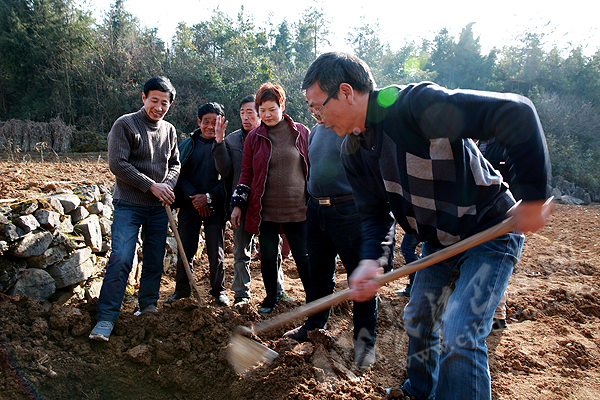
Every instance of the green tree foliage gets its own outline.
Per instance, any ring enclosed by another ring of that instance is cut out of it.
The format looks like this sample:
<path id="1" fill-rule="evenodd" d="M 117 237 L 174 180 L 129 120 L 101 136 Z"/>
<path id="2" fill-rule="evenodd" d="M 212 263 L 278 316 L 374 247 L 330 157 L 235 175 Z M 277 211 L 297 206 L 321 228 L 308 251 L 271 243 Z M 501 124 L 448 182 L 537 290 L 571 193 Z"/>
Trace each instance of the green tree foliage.
<path id="1" fill-rule="evenodd" d="M 435 37 L 428 68 L 437 72 L 436 82 L 449 88 L 463 88 L 485 90 L 490 89 L 496 60 L 496 52 L 492 51 L 489 55 L 482 55 L 479 39 L 474 37 L 472 29 L 474 23 L 469 23 L 462 31 L 457 42 L 444 27 Z"/>
<path id="2" fill-rule="evenodd" d="M 179 23 L 169 46 L 159 38 L 156 30 L 142 26 L 137 18 L 126 11 L 123 0 L 115 0 L 100 22 L 94 21 L 89 13 L 78 8 L 74 0 L 2 0 L 0 7 L 0 119 L 18 118 L 45 121 L 58 117 L 69 124 L 74 124 L 91 143 L 102 144 L 114 120 L 125 113 L 140 109 L 142 85 L 150 76 L 167 75 L 178 90 L 176 102 L 167 117 L 181 133 L 191 132 L 197 126 L 196 111 L 198 106 L 209 101 L 224 103 L 230 131 L 240 128 L 238 102 L 265 82 L 281 83 L 287 94 L 286 113 L 310 127 L 314 124 L 300 88 L 306 70 L 310 64 L 329 44 L 329 21 L 322 8 L 308 7 L 296 21 L 285 20 L 276 26 L 258 27 L 242 8 L 234 18 L 218 10 L 194 26 Z M 346 39 L 355 54 L 370 64 L 378 87 L 429 80 L 450 88 L 480 89 L 519 93 L 530 97 L 536 105 L 547 135 L 554 172 L 572 180 L 595 185 L 600 184 L 600 115 L 600 50 L 587 57 L 581 47 L 562 49 L 548 46 L 545 40 L 548 27 L 533 27 L 517 34 L 514 44 L 482 53 L 479 37 L 474 36 L 472 23 L 466 25 L 456 38 L 444 27 L 432 38 L 424 38 L 418 43 L 409 40 L 398 50 L 382 41 L 379 23 L 364 20 L 348 30 Z"/>
<path id="3" fill-rule="evenodd" d="M 78 119 L 77 104 L 83 94 L 79 89 L 78 81 L 85 72 L 87 55 L 92 41 L 91 34 L 92 20 L 89 15 L 75 8 L 71 0 L 4 0 L 0 6 L 0 85 L 0 110 L 3 118 L 17 117 L 47 120 L 55 116 L 60 116 L 69 123 L 74 123 Z"/>

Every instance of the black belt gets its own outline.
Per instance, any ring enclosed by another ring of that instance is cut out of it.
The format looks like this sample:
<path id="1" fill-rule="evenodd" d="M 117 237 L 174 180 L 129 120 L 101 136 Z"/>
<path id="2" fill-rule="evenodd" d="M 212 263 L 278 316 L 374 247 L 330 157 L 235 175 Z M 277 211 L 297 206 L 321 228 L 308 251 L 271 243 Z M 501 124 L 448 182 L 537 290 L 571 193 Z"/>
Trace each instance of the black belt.
<path id="1" fill-rule="evenodd" d="M 347 196 L 335 197 L 324 197 L 320 198 L 312 197 L 311 195 L 311 200 L 315 203 L 321 206 L 329 206 L 353 200 L 353 195 L 345 195 Z"/>

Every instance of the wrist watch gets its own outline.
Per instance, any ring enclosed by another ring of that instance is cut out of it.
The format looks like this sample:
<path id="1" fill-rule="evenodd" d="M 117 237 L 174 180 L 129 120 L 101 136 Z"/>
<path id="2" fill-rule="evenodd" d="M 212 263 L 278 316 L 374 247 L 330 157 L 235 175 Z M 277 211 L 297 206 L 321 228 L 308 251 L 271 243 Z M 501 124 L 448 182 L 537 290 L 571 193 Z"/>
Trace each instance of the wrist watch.
<path id="1" fill-rule="evenodd" d="M 206 193 L 207 201 L 207 202 L 209 205 L 212 201 L 210 194 L 211 193 Z"/>

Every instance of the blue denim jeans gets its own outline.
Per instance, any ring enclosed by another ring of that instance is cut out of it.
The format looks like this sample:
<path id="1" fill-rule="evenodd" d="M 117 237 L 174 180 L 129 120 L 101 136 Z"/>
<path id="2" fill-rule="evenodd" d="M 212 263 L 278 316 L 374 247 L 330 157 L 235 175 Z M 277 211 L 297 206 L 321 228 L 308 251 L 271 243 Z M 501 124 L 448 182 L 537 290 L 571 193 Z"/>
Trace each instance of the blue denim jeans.
<path id="1" fill-rule="evenodd" d="M 320 206 L 311 201 L 307 209 L 309 268 L 311 301 L 330 295 L 334 292 L 337 255 L 339 255 L 349 277 L 356 268 L 360 260 L 361 234 L 362 226 L 360 217 L 353 201 L 345 202 L 329 206 Z M 370 345 L 374 345 L 376 336 L 377 302 L 376 297 L 366 302 L 354 302 L 353 308 L 354 340 L 360 339 Z M 308 317 L 305 323 L 306 328 L 310 330 L 325 328 L 331 311 L 330 309 Z"/>
<path id="2" fill-rule="evenodd" d="M 127 283 L 128 277 L 132 269 L 132 265 L 139 233 L 141 227 L 143 264 L 138 297 L 140 311 L 152 304 L 156 305 L 158 300 L 166 243 L 168 219 L 165 208 L 161 206 L 144 206 L 115 199 L 113 203 L 115 207 L 111 232 L 112 249 L 110 258 L 106 268 L 102 287 L 98 302 L 97 315 L 97 321 L 109 321 L 115 323 L 118 318 Z"/>
<path id="3" fill-rule="evenodd" d="M 491 400 L 491 388 L 486 339 L 491 330 L 493 314 L 507 285 L 514 266 L 520 257 L 524 239 L 523 235 L 509 233 L 469 250 L 450 259 L 419 271 L 414 280 L 410 300 L 404 311 L 404 323 L 409 339 L 407 362 L 408 379 L 404 382 L 404 390 L 418 399 L 468 399 Z M 437 251 L 425 242 L 422 246 L 424 257 Z M 440 336 L 443 330 L 443 342 Z"/>
<path id="4" fill-rule="evenodd" d="M 420 242 L 416 238 L 415 236 L 411 234 L 405 233 L 401 242 L 400 248 L 406 264 L 416 261 L 420 256 L 416 253 L 416 249 Z M 409 283 L 412 285 L 416 273 L 410 273 L 409 276 Z"/>

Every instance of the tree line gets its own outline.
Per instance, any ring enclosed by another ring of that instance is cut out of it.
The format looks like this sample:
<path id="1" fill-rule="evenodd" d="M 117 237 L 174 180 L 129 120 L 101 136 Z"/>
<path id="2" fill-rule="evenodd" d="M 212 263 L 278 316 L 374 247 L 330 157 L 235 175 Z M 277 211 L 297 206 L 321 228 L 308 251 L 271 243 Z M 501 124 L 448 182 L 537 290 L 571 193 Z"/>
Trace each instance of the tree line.
<path id="1" fill-rule="evenodd" d="M 163 42 L 155 29 L 143 26 L 137 18 L 124 9 L 124 0 L 115 0 L 101 21 L 94 20 L 90 12 L 78 7 L 74 0 L 3 0 L 0 7 L 0 120 L 16 119 L 42 121 L 59 118 L 81 131 L 94 148 L 82 146 L 83 150 L 100 150 L 113 121 L 122 114 L 138 110 L 141 105 L 141 85 L 151 76 L 164 75 L 169 77 L 178 91 L 176 101 L 167 118 L 182 133 L 191 132 L 196 126 L 196 108 L 209 100 L 225 104 L 230 131 L 241 126 L 238 116 L 239 101 L 267 81 L 282 84 L 287 94 L 286 113 L 310 127 L 313 123 L 299 86 L 309 65 L 329 44 L 328 18 L 319 7 L 310 7 L 295 21 L 284 21 L 277 25 L 259 26 L 241 9 L 234 18 L 215 10 L 208 20 L 191 26 L 181 22 L 177 27 L 170 46 Z M 378 22 L 364 21 L 348 33 L 346 39 L 354 53 L 369 64 L 379 87 L 429 80 L 449 88 L 477 89 L 519 93 L 530 97 L 537 107 L 548 141 L 554 174 L 591 186 L 600 185 L 600 49 L 592 56 L 585 56 L 581 47 L 563 49 L 545 47 L 543 31 L 531 29 L 516 35 L 516 44 L 495 48 L 484 55 L 469 23 L 456 38 L 443 28 L 432 38 L 408 41 L 398 50 L 381 41 Z"/>

